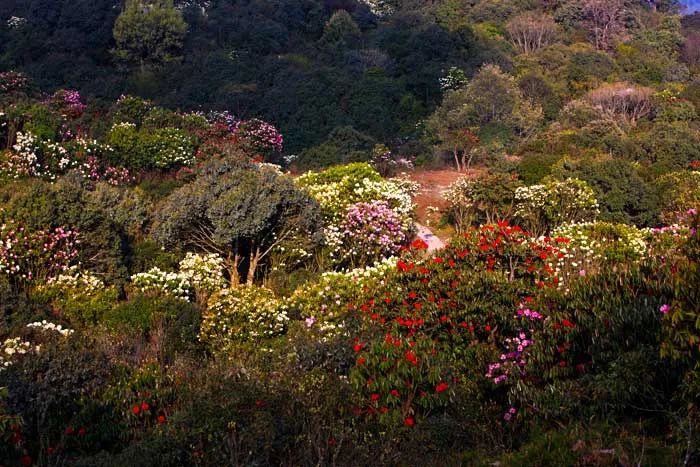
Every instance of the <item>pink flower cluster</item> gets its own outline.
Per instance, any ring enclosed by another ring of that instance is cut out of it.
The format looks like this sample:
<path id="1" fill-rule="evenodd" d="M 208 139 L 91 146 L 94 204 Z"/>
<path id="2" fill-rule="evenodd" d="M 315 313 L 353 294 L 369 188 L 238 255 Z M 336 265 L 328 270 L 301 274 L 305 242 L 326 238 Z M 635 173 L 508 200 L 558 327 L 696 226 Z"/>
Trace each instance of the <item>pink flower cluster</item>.
<path id="1" fill-rule="evenodd" d="M 543 319 L 543 315 L 524 306 L 525 305 L 520 305 L 520 307 L 518 308 L 516 317 L 524 317 L 528 318 L 532 320 L 539 320 Z"/>
<path id="2" fill-rule="evenodd" d="M 493 380 L 494 384 L 500 384 L 506 381 L 510 377 L 514 375 L 524 376 L 526 374 L 524 369 L 527 363 L 525 356 L 525 350 L 534 343 L 532 340 L 528 339 L 526 333 L 521 331 L 515 338 L 507 338 L 506 341 L 511 351 L 501 355 L 499 362 L 489 364 L 487 372 L 485 376 Z"/>
<path id="3" fill-rule="evenodd" d="M 77 169 L 84 178 L 95 181 L 104 181 L 114 186 L 125 185 L 131 183 L 134 179 L 127 168 L 119 168 L 108 166 L 102 169 L 100 162 L 95 156 L 88 156 L 85 161 Z"/>
<path id="4" fill-rule="evenodd" d="M 75 118 L 80 117 L 87 107 L 82 101 L 82 98 L 79 92 L 75 90 L 57 90 L 49 101 L 68 117 Z"/>
<path id="5" fill-rule="evenodd" d="M 400 216 L 384 201 L 374 201 L 366 203 L 362 202 L 349 206 L 345 219 L 341 226 L 341 231 L 349 242 L 348 247 L 357 249 L 366 254 L 371 253 L 375 256 L 381 256 L 388 257 L 398 253 L 407 240 L 407 236 L 403 229 Z"/>
<path id="6" fill-rule="evenodd" d="M 45 279 L 67 269 L 78 254 L 77 246 L 79 243 L 77 231 L 67 229 L 59 227 L 51 231 L 39 231 L 31 232 L 11 220 L 10 222 L 0 225 L 0 274 L 6 275 L 15 280 L 26 281 Z"/>
<path id="7" fill-rule="evenodd" d="M 277 152 L 281 152 L 283 148 L 283 137 L 273 125 L 258 119 L 252 119 L 245 121 L 238 121 L 234 126 L 232 132 L 240 139 L 242 143 L 257 151 L 265 151 L 272 150 Z"/>

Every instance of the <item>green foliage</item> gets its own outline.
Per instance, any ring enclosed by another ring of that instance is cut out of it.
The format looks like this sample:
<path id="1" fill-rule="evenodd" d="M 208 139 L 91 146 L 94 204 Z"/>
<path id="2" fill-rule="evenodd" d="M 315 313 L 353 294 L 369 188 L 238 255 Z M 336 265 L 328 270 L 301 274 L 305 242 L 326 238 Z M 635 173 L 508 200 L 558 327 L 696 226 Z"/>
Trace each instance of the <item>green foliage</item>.
<path id="1" fill-rule="evenodd" d="M 202 168 L 198 177 L 191 183 L 175 191 L 166 199 L 156 215 L 154 238 L 163 245 L 171 246 L 190 247 L 198 251 L 220 254 L 224 258 L 231 283 L 237 284 L 242 260 L 246 262 L 247 270 L 246 282 L 252 285 L 258 266 L 275 247 L 284 241 L 299 242 L 312 248 L 319 239 L 321 221 L 317 203 L 294 185 L 291 179 L 266 166 L 242 166 L 225 160 L 219 161 L 214 160 Z"/>
<path id="2" fill-rule="evenodd" d="M 326 167 L 337 164 L 346 164 L 354 162 L 363 162 L 371 160 L 371 152 L 375 142 L 372 138 L 358 131 L 351 127 L 337 127 L 330 132 L 327 138 L 323 143 L 308 149 L 301 153 L 295 163 L 299 168 L 306 169 Z"/>
<path id="3" fill-rule="evenodd" d="M 171 0 L 128 0 L 125 8 L 114 23 L 114 39 L 116 43 L 114 54 L 119 60 L 138 65 L 143 69 L 147 65 L 153 65 L 157 66 L 181 60 L 181 54 L 184 37 L 187 31 L 187 26 L 180 11 L 174 8 Z"/>
<path id="4" fill-rule="evenodd" d="M 206 344 L 211 352 L 216 355 L 235 354 L 236 350 L 242 346 L 264 346 L 267 341 L 284 333 L 288 319 L 284 307 L 279 304 L 271 290 L 255 286 L 242 286 L 229 289 L 223 289 L 211 297 L 203 314 L 199 339 Z"/>

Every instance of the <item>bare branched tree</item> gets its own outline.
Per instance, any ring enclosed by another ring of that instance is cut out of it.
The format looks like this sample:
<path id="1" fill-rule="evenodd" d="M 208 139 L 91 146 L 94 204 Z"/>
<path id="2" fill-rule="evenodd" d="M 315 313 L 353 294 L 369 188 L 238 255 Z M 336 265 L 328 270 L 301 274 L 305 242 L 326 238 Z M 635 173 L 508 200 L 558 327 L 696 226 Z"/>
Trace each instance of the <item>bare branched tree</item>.
<path id="1" fill-rule="evenodd" d="M 534 13 L 525 13 L 514 18 L 507 23 L 506 28 L 511 41 L 522 53 L 529 54 L 549 45 L 554 39 L 557 25 L 549 15 L 537 15 Z"/>
<path id="2" fill-rule="evenodd" d="M 593 36 L 595 47 L 600 50 L 609 48 L 612 44 L 612 39 L 619 35 L 624 33 L 626 29 L 624 22 L 625 7 L 624 0 L 583 0 L 582 5 L 588 27 Z"/>

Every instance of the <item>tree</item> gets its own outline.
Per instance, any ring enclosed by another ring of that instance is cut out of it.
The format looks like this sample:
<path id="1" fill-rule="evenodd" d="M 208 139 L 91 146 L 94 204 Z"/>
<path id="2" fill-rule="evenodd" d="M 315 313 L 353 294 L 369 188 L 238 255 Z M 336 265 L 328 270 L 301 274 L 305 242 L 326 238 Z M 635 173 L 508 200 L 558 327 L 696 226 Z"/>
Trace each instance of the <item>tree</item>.
<path id="1" fill-rule="evenodd" d="M 357 47 L 361 38 L 361 31 L 353 19 L 347 11 L 343 10 L 337 10 L 331 17 L 326 24 L 323 34 L 319 42 L 323 48 L 331 51 L 344 50 Z"/>
<path id="2" fill-rule="evenodd" d="M 554 38 L 556 31 L 556 24 L 550 16 L 544 15 L 538 15 L 534 13 L 525 13 L 514 18 L 507 23 L 506 28 L 511 41 L 521 52 L 526 54 L 534 52 L 550 44 Z"/>
<path id="3" fill-rule="evenodd" d="M 173 192 L 164 202 L 158 211 L 153 235 L 156 241 L 166 246 L 181 246 L 190 247 L 203 252 L 219 254 L 224 258 L 232 286 L 239 285 L 241 272 L 246 271 L 246 284 L 252 284 L 260 264 L 276 247 L 293 244 L 294 248 L 313 247 L 320 241 L 321 229 L 321 219 L 318 204 L 306 194 L 297 188 L 290 178 L 267 166 L 261 165 L 248 165 L 226 160 L 213 160 L 203 167 L 195 181 Z"/>
<path id="4" fill-rule="evenodd" d="M 625 121 L 634 125 L 639 120 L 649 115 L 653 111 L 652 99 L 653 89 L 621 82 L 619 83 L 605 84 L 598 88 L 589 92 L 585 97 L 585 101 L 603 113 L 605 117 L 613 120 L 621 118 Z"/>
<path id="5" fill-rule="evenodd" d="M 610 48 L 612 40 L 617 36 L 625 32 L 625 5 L 624 0 L 584 0 L 582 4 L 583 12 L 585 16 L 585 23 L 593 36 L 594 44 L 597 49 L 605 49 Z"/>
<path id="6" fill-rule="evenodd" d="M 480 142 L 477 133 L 479 127 L 494 124 L 501 125 L 520 132 L 521 136 L 528 136 L 542 119 L 543 115 L 541 107 L 524 97 L 513 77 L 505 73 L 497 65 L 486 65 L 477 73 L 467 85 L 454 91 L 448 91 L 445 95 L 442 103 L 428 120 L 426 128 L 437 143 L 438 150 L 450 152 L 459 171 L 469 169 L 474 153 Z"/>
<path id="7" fill-rule="evenodd" d="M 157 66 L 167 63 L 180 61 L 182 57 L 183 40 L 187 31 L 187 26 L 180 11 L 174 8 L 171 0 L 128 0 L 125 9 L 116 20 L 113 31 L 116 47 L 113 52 L 117 58 L 127 63 L 139 65 L 143 71 L 147 65 Z"/>

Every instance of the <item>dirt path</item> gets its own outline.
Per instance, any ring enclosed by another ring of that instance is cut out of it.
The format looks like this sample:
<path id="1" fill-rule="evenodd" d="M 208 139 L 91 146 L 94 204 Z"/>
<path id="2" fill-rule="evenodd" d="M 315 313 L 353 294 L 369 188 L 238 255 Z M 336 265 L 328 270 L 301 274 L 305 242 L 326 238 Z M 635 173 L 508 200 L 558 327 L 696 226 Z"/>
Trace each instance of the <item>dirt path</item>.
<path id="1" fill-rule="evenodd" d="M 416 223 L 416 236 L 424 241 L 428 244 L 428 252 L 432 252 L 443 248 L 447 245 L 439 238 L 427 227 L 421 224 Z"/>
<path id="2" fill-rule="evenodd" d="M 452 170 L 421 170 L 419 169 L 410 174 L 410 179 L 421 184 L 420 192 L 413 198 L 416 205 L 416 215 L 417 225 L 424 228 L 438 241 L 444 246 L 444 242 L 452 236 L 453 232 L 449 226 L 441 228 L 439 226 L 441 214 L 447 208 L 447 204 L 442 196 L 442 192 L 458 179 L 468 174 Z M 479 169 L 472 169 L 468 175 L 471 176 L 476 176 L 482 171 Z"/>

